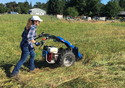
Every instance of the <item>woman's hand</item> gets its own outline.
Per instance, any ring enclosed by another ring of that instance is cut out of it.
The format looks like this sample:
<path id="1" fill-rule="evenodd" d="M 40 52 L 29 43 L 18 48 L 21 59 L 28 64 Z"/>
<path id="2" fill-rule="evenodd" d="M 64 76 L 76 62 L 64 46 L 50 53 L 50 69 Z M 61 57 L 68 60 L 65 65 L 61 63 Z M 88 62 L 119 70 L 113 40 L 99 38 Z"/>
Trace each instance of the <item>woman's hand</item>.
<path id="1" fill-rule="evenodd" d="M 31 43 L 32 41 L 35 45 L 36 41 L 35 40 L 31 40 Z"/>
<path id="2" fill-rule="evenodd" d="M 38 46 L 41 44 L 38 42 L 36 42 L 35 45 Z"/>
<path id="3" fill-rule="evenodd" d="M 41 43 L 34 41 L 36 40 L 31 40 L 31 42 L 32 42 L 37 46 L 41 45 L 39 44 Z"/>

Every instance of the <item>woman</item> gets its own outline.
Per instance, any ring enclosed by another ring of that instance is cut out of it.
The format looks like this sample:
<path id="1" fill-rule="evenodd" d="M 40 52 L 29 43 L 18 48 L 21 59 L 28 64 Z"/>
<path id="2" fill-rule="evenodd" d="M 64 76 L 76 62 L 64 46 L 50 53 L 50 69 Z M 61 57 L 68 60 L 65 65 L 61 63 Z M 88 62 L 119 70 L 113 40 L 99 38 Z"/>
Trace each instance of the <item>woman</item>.
<path id="1" fill-rule="evenodd" d="M 34 61 L 35 55 L 33 43 L 37 46 L 41 45 L 39 44 L 41 43 L 37 42 L 34 40 L 36 36 L 36 29 L 38 25 L 39 27 L 40 21 L 43 21 L 37 16 L 31 16 L 33 17 L 29 18 L 27 25 L 24 29 L 23 33 L 22 34 L 22 40 L 20 44 L 20 45 L 22 52 L 20 61 L 18 62 L 13 70 L 12 74 L 11 72 L 11 77 L 13 77 L 17 75 L 18 75 L 19 71 L 19 70 L 22 65 L 26 60 L 29 55 L 30 55 L 29 66 L 29 71 L 36 71 L 40 69 L 36 68 L 35 69 Z"/>

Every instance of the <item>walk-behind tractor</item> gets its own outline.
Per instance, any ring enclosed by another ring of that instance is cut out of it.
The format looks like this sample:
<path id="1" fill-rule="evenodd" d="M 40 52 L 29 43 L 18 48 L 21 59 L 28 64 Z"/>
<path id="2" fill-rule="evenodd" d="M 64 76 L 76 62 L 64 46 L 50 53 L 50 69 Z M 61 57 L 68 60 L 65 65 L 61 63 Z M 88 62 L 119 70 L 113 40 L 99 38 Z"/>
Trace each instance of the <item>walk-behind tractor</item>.
<path id="1" fill-rule="evenodd" d="M 42 54 L 44 59 L 50 64 L 58 63 L 59 64 L 63 66 L 67 66 L 66 67 L 73 65 L 75 61 L 77 61 L 83 58 L 82 57 L 82 56 L 79 52 L 77 47 L 75 47 L 69 43 L 69 42 L 58 36 L 59 37 L 57 37 L 53 35 L 42 33 L 40 34 L 39 34 L 37 38 L 35 40 L 40 38 L 41 37 L 46 37 L 42 39 L 40 48 L 41 48 L 42 45 L 45 45 L 43 46 L 43 50 Z M 66 45 L 66 48 L 65 49 L 61 48 L 58 48 L 54 46 L 48 46 L 43 44 L 47 43 L 45 41 L 49 39 L 51 39 L 55 42 L 62 43 Z"/>

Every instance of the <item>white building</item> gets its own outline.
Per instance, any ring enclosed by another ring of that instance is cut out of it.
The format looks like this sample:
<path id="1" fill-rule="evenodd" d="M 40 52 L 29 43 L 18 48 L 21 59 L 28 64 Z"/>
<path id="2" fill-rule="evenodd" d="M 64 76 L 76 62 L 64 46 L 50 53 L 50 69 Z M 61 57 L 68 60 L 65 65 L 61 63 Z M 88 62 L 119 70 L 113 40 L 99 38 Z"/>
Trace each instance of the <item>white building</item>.
<path id="1" fill-rule="evenodd" d="M 59 19 L 63 19 L 63 15 L 58 15 L 57 13 L 57 18 Z"/>
<path id="2" fill-rule="evenodd" d="M 34 9 L 29 9 L 28 13 L 32 15 L 46 15 L 46 11 L 39 8 L 32 8 Z"/>

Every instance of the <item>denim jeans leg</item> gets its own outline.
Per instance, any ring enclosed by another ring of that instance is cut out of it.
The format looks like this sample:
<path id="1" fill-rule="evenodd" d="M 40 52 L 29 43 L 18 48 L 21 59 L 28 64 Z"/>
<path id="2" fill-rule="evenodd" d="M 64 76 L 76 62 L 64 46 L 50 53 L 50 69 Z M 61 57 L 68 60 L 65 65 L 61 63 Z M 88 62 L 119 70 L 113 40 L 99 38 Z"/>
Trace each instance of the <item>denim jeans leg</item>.
<path id="1" fill-rule="evenodd" d="M 35 54 L 34 50 L 32 50 L 30 51 L 30 55 L 29 66 L 29 70 L 31 70 L 31 71 L 35 69 L 34 58 L 35 58 Z"/>
<path id="2" fill-rule="evenodd" d="M 25 62 L 29 55 L 29 51 L 28 47 L 22 47 L 21 49 L 22 51 L 21 58 L 17 64 L 16 65 L 11 75 L 12 76 L 14 76 L 18 74 L 19 72 L 19 70 L 24 62 Z"/>

